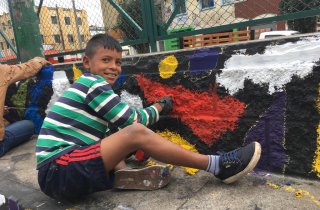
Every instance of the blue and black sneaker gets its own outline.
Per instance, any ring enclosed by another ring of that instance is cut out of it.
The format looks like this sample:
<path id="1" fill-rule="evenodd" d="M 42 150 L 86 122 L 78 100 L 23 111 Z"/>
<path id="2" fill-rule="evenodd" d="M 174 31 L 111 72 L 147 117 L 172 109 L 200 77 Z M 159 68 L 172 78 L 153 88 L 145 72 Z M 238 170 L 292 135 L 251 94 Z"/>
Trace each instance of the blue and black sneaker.
<path id="1" fill-rule="evenodd" d="M 257 164 L 260 158 L 261 152 L 261 145 L 257 142 L 252 142 L 246 146 L 239 148 L 221 155 L 219 161 L 220 172 L 219 173 L 219 174 L 215 176 L 220 179 L 225 183 L 228 184 L 232 183 L 236 181 L 247 174 L 254 169 L 254 168 Z"/>

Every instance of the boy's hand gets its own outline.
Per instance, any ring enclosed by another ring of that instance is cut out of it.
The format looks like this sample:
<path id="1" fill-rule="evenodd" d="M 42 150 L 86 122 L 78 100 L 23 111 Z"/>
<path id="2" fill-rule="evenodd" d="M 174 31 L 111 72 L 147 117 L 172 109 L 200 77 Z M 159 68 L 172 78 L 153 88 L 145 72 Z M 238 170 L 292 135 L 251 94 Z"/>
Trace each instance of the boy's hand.
<path id="1" fill-rule="evenodd" d="M 166 114 L 170 112 L 172 110 L 173 106 L 173 102 L 172 97 L 168 96 L 164 96 L 164 97 L 157 101 L 156 103 L 158 103 L 162 108 L 161 114 Z"/>

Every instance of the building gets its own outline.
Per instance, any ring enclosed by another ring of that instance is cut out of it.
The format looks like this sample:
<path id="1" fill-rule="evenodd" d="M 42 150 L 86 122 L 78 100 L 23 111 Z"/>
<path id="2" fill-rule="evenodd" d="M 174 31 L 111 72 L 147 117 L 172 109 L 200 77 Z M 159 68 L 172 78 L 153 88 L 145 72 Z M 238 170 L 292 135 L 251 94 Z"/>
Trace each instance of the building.
<path id="1" fill-rule="evenodd" d="M 198 0 L 182 0 L 177 15 L 168 29 L 176 29 L 180 27 L 184 27 L 188 26 L 194 29 L 201 29 L 230 24 L 235 22 L 235 9 L 234 5 L 233 0 Z M 174 10 L 178 0 L 167 0 L 162 7 L 163 9 L 162 15 L 165 22 L 167 22 Z"/>
<path id="2" fill-rule="evenodd" d="M 84 10 L 74 10 L 71 8 L 58 8 L 42 6 L 39 18 L 40 22 L 40 31 L 43 43 L 44 50 L 46 55 L 50 54 L 54 54 L 66 51 L 70 51 L 79 50 L 84 48 L 86 43 L 91 37 L 88 21 L 87 12 Z M 13 29 L 10 16 L 8 13 L 3 13 L 0 17 L 0 27 L 3 32 L 15 47 L 15 42 Z M 0 47 L 2 60 L 9 60 L 14 58 L 15 56 L 14 52 L 11 49 L 2 36 L 0 36 Z"/>
<path id="3" fill-rule="evenodd" d="M 87 12 L 84 10 L 75 10 L 71 8 L 50 7 L 42 6 L 39 18 L 40 22 L 40 30 L 42 37 L 44 45 L 51 45 L 53 48 L 53 50 L 79 50 L 84 48 L 86 43 L 91 37 L 90 32 L 88 21 Z"/>
<path id="4" fill-rule="evenodd" d="M 279 6 L 281 0 L 271 0 L 267 1 L 263 0 L 247 0 L 245 1 L 239 2 L 235 4 L 235 17 L 237 18 L 241 18 L 245 21 L 265 18 L 272 17 L 280 15 Z M 268 31 L 281 30 L 285 30 L 286 28 L 285 21 L 281 21 L 277 22 L 273 22 L 268 24 L 263 24 L 255 26 L 248 28 L 250 30 L 255 30 L 255 38 L 259 37 L 260 32 Z"/>
<path id="5" fill-rule="evenodd" d="M 117 10 L 109 3 L 109 1 L 104 0 L 100 0 L 102 13 L 103 15 L 103 21 L 105 29 L 105 32 L 111 35 L 117 39 L 122 40 L 123 36 L 123 32 L 115 29 L 114 27 L 117 25 L 118 17 L 119 19 L 119 14 Z M 121 0 L 115 0 L 116 3 L 120 5 L 124 2 Z"/>
<path id="6" fill-rule="evenodd" d="M 14 35 L 13 31 L 11 19 L 9 14 L 7 13 L 2 13 L 4 14 L 0 15 L 0 28 L 5 35 L 7 36 L 8 40 L 12 43 L 15 48 L 15 43 Z M 0 36 L 0 52 L 1 50 L 0 58 L 3 57 L 7 57 L 15 55 L 11 48 L 10 47 L 2 36 Z"/>

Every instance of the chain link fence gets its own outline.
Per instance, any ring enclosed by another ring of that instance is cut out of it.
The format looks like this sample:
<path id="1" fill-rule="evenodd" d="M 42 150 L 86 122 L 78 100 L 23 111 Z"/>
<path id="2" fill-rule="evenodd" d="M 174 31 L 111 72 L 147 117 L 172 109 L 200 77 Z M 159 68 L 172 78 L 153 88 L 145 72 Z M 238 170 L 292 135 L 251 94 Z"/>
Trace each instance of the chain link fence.
<path id="1" fill-rule="evenodd" d="M 12 25 L 11 16 L 10 16 L 8 3 L 9 2 L 1 0 L 3 1 L 0 1 L 0 35 L 1 33 L 0 40 L 0 62 L 4 62 L 8 60 L 14 60 L 16 56 L 15 49 L 16 45 L 15 44 L 14 34 Z"/>
<path id="2" fill-rule="evenodd" d="M 169 50 L 244 40 L 257 39 L 260 33 L 265 31 L 286 30 L 296 30 L 303 33 L 320 31 L 320 21 L 318 17 L 320 13 L 320 0 L 192 0 L 92 0 L 88 1 L 78 0 L 34 0 L 35 7 L 38 14 L 40 24 L 39 27 L 46 56 L 55 56 L 60 53 L 79 51 L 83 50 L 87 41 L 96 33 L 110 33 L 125 45 L 131 45 L 138 53 L 149 52 L 149 45 L 158 50 Z M 1 35 L 0 39 L 1 61 L 15 57 L 15 40 L 8 2 L 10 0 L 0 0 L 0 28 Z M 194 45 L 197 39 L 201 40 L 201 45 Z M 225 35 L 218 36 L 218 32 Z M 225 41 L 216 42 L 217 39 Z M 228 35 L 229 39 L 223 39 Z M 237 39 L 234 37 L 243 37 Z"/>

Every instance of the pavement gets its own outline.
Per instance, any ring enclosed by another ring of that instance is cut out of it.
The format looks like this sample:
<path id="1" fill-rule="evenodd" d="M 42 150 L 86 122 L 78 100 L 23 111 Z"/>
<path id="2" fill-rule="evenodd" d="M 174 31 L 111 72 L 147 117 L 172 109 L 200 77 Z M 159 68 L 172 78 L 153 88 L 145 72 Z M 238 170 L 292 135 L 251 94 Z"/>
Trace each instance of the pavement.
<path id="1" fill-rule="evenodd" d="M 68 210 L 98 210 L 102 209 L 123 210 L 160 210 L 188 209 L 192 210 L 197 209 L 206 209 L 227 210 L 239 209 L 251 210 L 270 209 L 274 210 L 279 209 L 320 209 L 320 180 L 307 180 L 300 177 L 292 177 L 262 172 L 253 172 L 232 185 L 226 185 L 222 183 L 212 175 L 202 171 L 199 172 L 195 175 L 188 175 L 181 167 L 175 167 L 172 173 L 172 179 L 168 186 L 162 189 L 154 191 L 111 190 L 95 193 L 83 199 L 72 202 L 64 202 L 51 199 L 40 191 L 37 181 L 34 150 L 35 146 L 35 137 L 28 142 L 12 150 L 0 159 L 0 194 L 8 198 L 16 199 L 20 205 L 26 209 L 57 210 L 61 209 Z"/>

